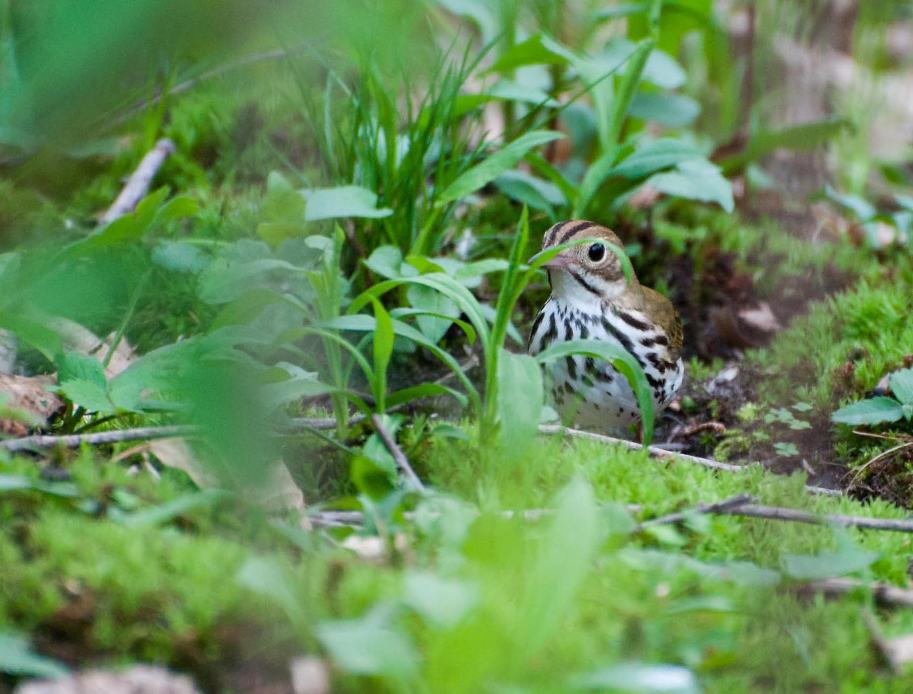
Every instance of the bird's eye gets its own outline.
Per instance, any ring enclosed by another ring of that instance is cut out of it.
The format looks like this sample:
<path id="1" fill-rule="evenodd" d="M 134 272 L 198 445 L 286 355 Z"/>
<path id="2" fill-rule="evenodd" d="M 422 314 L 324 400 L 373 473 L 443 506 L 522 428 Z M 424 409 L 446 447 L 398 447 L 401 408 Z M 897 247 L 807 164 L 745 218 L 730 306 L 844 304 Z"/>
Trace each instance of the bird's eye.
<path id="1" fill-rule="evenodd" d="M 593 262 L 599 262 L 604 259 L 606 252 L 605 246 L 601 243 L 595 243 L 590 246 L 588 250 L 588 257 Z"/>

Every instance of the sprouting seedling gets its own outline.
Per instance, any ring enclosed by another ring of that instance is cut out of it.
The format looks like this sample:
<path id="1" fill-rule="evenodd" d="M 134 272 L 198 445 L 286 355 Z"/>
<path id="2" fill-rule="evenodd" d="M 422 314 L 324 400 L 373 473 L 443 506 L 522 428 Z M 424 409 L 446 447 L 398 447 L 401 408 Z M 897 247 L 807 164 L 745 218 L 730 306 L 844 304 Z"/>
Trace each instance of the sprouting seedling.
<path id="1" fill-rule="evenodd" d="M 895 422 L 903 419 L 909 422 L 913 419 L 913 368 L 907 368 L 891 374 L 889 381 L 892 397 L 882 395 L 860 401 L 846 406 L 833 413 L 832 420 L 837 423 L 852 425 L 871 425 Z"/>

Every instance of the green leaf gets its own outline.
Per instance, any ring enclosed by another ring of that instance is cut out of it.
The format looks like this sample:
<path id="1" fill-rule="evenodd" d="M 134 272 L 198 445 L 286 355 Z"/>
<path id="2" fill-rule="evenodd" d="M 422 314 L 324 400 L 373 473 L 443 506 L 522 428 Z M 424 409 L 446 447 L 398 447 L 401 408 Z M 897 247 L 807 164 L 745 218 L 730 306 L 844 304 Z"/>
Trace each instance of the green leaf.
<path id="1" fill-rule="evenodd" d="M 296 623 L 304 613 L 302 605 L 287 570 L 275 559 L 266 557 L 252 557 L 246 561 L 237 574 L 236 581 L 241 585 L 269 599 L 281 608 L 292 623 Z"/>
<path id="2" fill-rule="evenodd" d="M 408 636 L 401 630 L 390 626 L 385 607 L 381 603 L 361 619 L 325 621 L 316 626 L 315 635 L 330 657 L 341 670 L 350 674 L 401 677 L 409 676 L 417 670 L 418 657 L 414 646 Z"/>
<path id="3" fill-rule="evenodd" d="M 562 206 L 567 204 L 567 199 L 559 188 L 553 184 L 523 172 L 512 170 L 504 173 L 494 180 L 494 184 L 502 193 L 515 200 L 532 208 L 543 211 L 554 217 L 553 205 Z"/>
<path id="4" fill-rule="evenodd" d="M 903 408 L 896 400 L 882 396 L 861 401 L 841 408 L 832 414 L 831 419 L 837 423 L 851 425 L 871 425 L 897 421 L 903 417 Z"/>
<path id="5" fill-rule="evenodd" d="M 387 407 L 390 408 L 422 398 L 444 395 L 450 396 L 457 400 L 461 406 L 465 407 L 467 403 L 467 399 L 465 395 L 453 389 L 438 383 L 424 383 L 417 385 L 404 388 L 396 391 L 387 397 Z"/>
<path id="6" fill-rule="evenodd" d="M 743 152 L 724 159 L 720 164 L 725 173 L 731 173 L 779 148 L 794 150 L 803 150 L 812 149 L 829 142 L 848 126 L 848 121 L 841 118 L 816 121 L 786 127 L 776 131 L 761 131 L 752 136 Z"/>
<path id="7" fill-rule="evenodd" d="M 158 244 L 152 252 L 152 261 L 158 265 L 172 272 L 192 274 L 200 272 L 207 266 L 210 260 L 209 256 L 196 246 L 189 243 L 178 241 L 166 241 Z"/>
<path id="8" fill-rule="evenodd" d="M 78 379 L 94 383 L 104 390 L 107 386 L 107 381 L 103 365 L 99 360 L 94 357 L 78 352 L 66 352 L 57 359 L 58 375 L 58 380 L 62 382 Z"/>
<path id="9" fill-rule="evenodd" d="M 68 380 L 61 383 L 58 388 L 59 392 L 65 395 L 67 399 L 91 412 L 95 412 L 103 414 L 113 414 L 117 409 L 111 400 L 106 386 L 100 386 L 97 382 L 78 378 Z"/>
<path id="10" fill-rule="evenodd" d="M 574 53 L 554 40 L 542 34 L 536 34 L 525 40 L 512 46 L 502 53 L 492 66 L 487 71 L 504 73 L 511 72 L 520 66 L 545 64 L 552 65 L 568 65 L 575 61 L 576 57 Z"/>
<path id="11" fill-rule="evenodd" d="M 383 218 L 392 214 L 392 210 L 388 208 L 377 208 L 377 195 L 371 191 L 358 186 L 341 186 L 341 187 L 306 190 L 300 191 L 306 200 L 305 220 L 309 222 L 313 221 L 336 218 Z"/>
<path id="12" fill-rule="evenodd" d="M 420 615 L 428 623 L 433 626 L 446 629 L 456 626 L 478 602 L 478 592 L 474 586 L 465 581 L 443 578 L 433 573 L 422 571 L 411 571 L 405 575 L 403 594 L 403 601 Z"/>
<path id="13" fill-rule="evenodd" d="M 541 370 L 536 360 L 531 356 L 524 354 L 514 354 L 502 349 L 498 363 L 498 382 L 497 391 L 498 403 L 499 441 L 503 450 L 518 453 L 535 441 L 537 429 L 544 403 L 544 391 Z"/>
<path id="14" fill-rule="evenodd" d="M 523 610 L 515 625 L 516 633 L 522 635 L 521 645 L 523 657 L 531 658 L 548 642 L 561 621 L 570 611 L 581 582 L 589 571 L 602 537 L 598 507 L 591 486 L 580 477 L 575 477 L 558 495 L 552 520 L 541 542 L 537 559 L 526 579 L 527 591 L 519 602 Z"/>
<path id="15" fill-rule="evenodd" d="M 615 691 L 630 694 L 699 694 L 701 690 L 693 671 L 681 666 L 629 662 L 618 664 L 573 677 L 570 683 L 572 689 L 588 691 Z"/>
<path id="16" fill-rule="evenodd" d="M 65 676 L 69 672 L 66 667 L 52 659 L 39 655 L 32 650 L 27 637 L 14 632 L 0 631 L 0 671 L 11 675 L 54 678 Z"/>
<path id="17" fill-rule="evenodd" d="M 619 176 L 633 180 L 638 180 L 646 177 L 658 171 L 672 167 L 684 161 L 703 158 L 701 152 L 692 145 L 683 141 L 674 139 L 660 139 L 645 144 L 636 150 L 613 168 L 610 175 Z"/>
<path id="18" fill-rule="evenodd" d="M 734 210 L 734 204 L 731 184 L 722 174 L 718 167 L 704 159 L 691 159 L 679 163 L 675 170 L 656 174 L 647 179 L 647 183 L 665 194 L 692 200 L 717 203 L 727 212 Z"/>
<path id="19" fill-rule="evenodd" d="M 902 403 L 907 404 L 913 403 L 913 368 L 909 368 L 893 373 L 890 377 L 890 386 L 892 394 Z"/>
<path id="20" fill-rule="evenodd" d="M 180 496 L 162 504 L 126 515 L 119 519 L 121 523 L 130 527 L 153 526 L 165 524 L 195 509 L 208 507 L 213 505 L 229 496 L 227 492 L 215 489 L 207 489 Z"/>
<path id="21" fill-rule="evenodd" d="M 434 289 L 420 285 L 413 285 L 407 288 L 407 299 L 413 307 L 444 316 L 456 318 L 460 315 L 460 311 L 454 302 Z M 452 324 L 452 320 L 424 315 L 420 315 L 416 318 L 420 330 L 430 341 L 435 343 L 439 342 Z"/>
<path id="22" fill-rule="evenodd" d="M 394 342 L 394 329 L 392 319 L 379 300 L 373 299 L 372 304 L 374 309 L 375 327 L 373 342 L 374 381 L 372 385 L 376 408 L 381 412 L 385 410 L 386 382 L 387 369 L 392 355 Z"/>
<path id="23" fill-rule="evenodd" d="M 652 439 L 654 423 L 654 407 L 652 391 L 642 369 L 634 357 L 619 345 L 595 340 L 572 340 L 556 343 L 535 356 L 538 362 L 543 363 L 564 357 L 580 354 L 590 356 L 607 361 L 626 378 L 637 400 L 641 415 L 643 443 L 647 446 Z"/>
<path id="24" fill-rule="evenodd" d="M 550 131 L 533 131 L 525 134 L 500 149 L 480 163 L 465 172 L 452 182 L 440 195 L 439 200 L 446 203 L 460 199 L 484 186 L 506 171 L 513 168 L 523 157 L 527 152 L 536 147 L 565 136 L 561 133 Z"/>
<path id="25" fill-rule="evenodd" d="M 789 576 L 798 580 L 822 580 L 828 578 L 841 576 L 866 569 L 880 557 L 878 552 L 868 552 L 849 542 L 842 542 L 837 551 L 820 553 L 815 555 L 807 555 L 785 554 L 781 556 L 781 562 L 784 572 Z"/>
<path id="26" fill-rule="evenodd" d="M 699 116 L 701 109 L 700 104 L 695 100 L 685 95 L 669 93 L 645 92 L 641 91 L 635 94 L 629 107 L 629 115 L 654 122 L 672 128 L 680 128 L 691 124 Z"/>
<path id="27" fill-rule="evenodd" d="M 376 247 L 364 262 L 367 267 L 377 274 L 389 279 L 399 278 L 402 274 L 401 269 L 403 258 L 402 252 L 398 247 L 387 245 Z"/>

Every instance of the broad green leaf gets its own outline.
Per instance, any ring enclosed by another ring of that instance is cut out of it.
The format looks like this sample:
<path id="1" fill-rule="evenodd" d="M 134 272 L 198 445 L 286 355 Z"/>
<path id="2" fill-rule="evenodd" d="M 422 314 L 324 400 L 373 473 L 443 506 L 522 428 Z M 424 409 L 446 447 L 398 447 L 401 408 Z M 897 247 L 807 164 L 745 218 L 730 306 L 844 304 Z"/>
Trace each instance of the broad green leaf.
<path id="1" fill-rule="evenodd" d="M 654 423 L 654 405 L 652 391 L 642 369 L 634 357 L 620 346 L 616 344 L 593 340 L 574 340 L 556 343 L 535 356 L 538 362 L 543 363 L 568 356 L 585 355 L 607 361 L 625 377 L 632 389 L 637 401 L 641 416 L 643 444 L 648 445 L 652 439 Z"/>
<path id="2" fill-rule="evenodd" d="M 390 624 L 383 605 L 379 605 L 363 617 L 358 619 L 323 621 L 316 626 L 315 635 L 332 660 L 341 670 L 350 674 L 399 677 L 408 676 L 415 672 L 418 662 L 417 651 L 406 633 Z"/>
<path id="3" fill-rule="evenodd" d="M 892 394 L 902 403 L 906 404 L 913 403 L 913 368 L 908 368 L 893 373 L 890 377 L 890 385 Z"/>
<path id="4" fill-rule="evenodd" d="M 246 561 L 237 574 L 236 581 L 241 585 L 270 600 L 282 609 L 292 623 L 296 623 L 305 613 L 288 572 L 277 560 L 269 557 L 252 557 Z"/>
<path id="5" fill-rule="evenodd" d="M 407 299 L 413 307 L 451 318 L 457 318 L 461 313 L 452 300 L 431 288 L 420 285 L 413 285 L 407 288 Z M 433 317 L 429 315 L 418 315 L 417 322 L 420 330 L 429 340 L 435 343 L 439 342 L 451 325 L 453 321 L 446 318 Z"/>
<path id="6" fill-rule="evenodd" d="M 27 637 L 16 632 L 0 631 L 0 672 L 12 675 L 51 678 L 57 678 L 62 677 L 68 673 L 68 668 L 54 660 L 38 654 L 32 650 Z"/>
<path id="7" fill-rule="evenodd" d="M 867 222 L 873 219 L 877 216 L 877 210 L 874 205 L 858 195 L 841 193 L 827 184 L 822 191 L 825 198 L 839 205 L 849 211 L 861 222 Z"/>
<path id="8" fill-rule="evenodd" d="M 659 87 L 666 89 L 676 89 L 684 85 L 686 81 L 686 73 L 679 63 L 670 55 L 657 48 L 652 51 L 643 70 L 643 79 Z"/>
<path id="9" fill-rule="evenodd" d="M 523 611 L 514 627 L 521 636 L 522 657 L 531 658 L 548 642 L 561 621 L 571 610 L 581 582 L 589 571 L 602 537 L 599 513 L 592 489 L 582 478 L 576 477 L 558 494 L 553 517 L 540 545 L 538 557 L 526 579 L 527 589 L 522 598 Z"/>
<path id="10" fill-rule="evenodd" d="M 868 568 L 880 555 L 876 552 L 868 552 L 851 543 L 845 542 L 834 552 L 824 552 L 814 555 L 807 555 L 785 554 L 781 556 L 781 562 L 784 572 L 792 578 L 799 580 L 822 580 L 827 578 L 838 577 Z"/>
<path id="11" fill-rule="evenodd" d="M 169 522 L 195 509 L 209 507 L 228 497 L 228 493 L 224 491 L 215 489 L 208 489 L 183 495 L 162 504 L 126 515 L 119 519 L 122 524 L 132 527 L 161 525 Z"/>
<path id="12" fill-rule="evenodd" d="M 63 394 L 76 405 L 82 407 L 87 411 L 105 414 L 113 414 L 117 409 L 110 398 L 106 387 L 100 385 L 96 382 L 80 378 L 76 378 L 62 382 L 58 387 L 58 391 Z"/>
<path id="13" fill-rule="evenodd" d="M 478 602 L 478 592 L 473 585 L 465 581 L 443 578 L 433 573 L 425 571 L 411 571 L 405 575 L 402 600 L 432 626 L 447 629 L 455 627 Z"/>
<path id="14" fill-rule="evenodd" d="M 569 685 L 573 690 L 625 692 L 627 694 L 698 694 L 702 691 L 697 679 L 692 671 L 687 668 L 677 665 L 654 664 L 635 662 L 626 662 L 595 670 L 572 678 Z"/>
<path id="15" fill-rule="evenodd" d="M 509 101 L 529 104 L 534 106 L 541 105 L 551 108 L 560 108 L 560 103 L 550 97 L 548 93 L 538 87 L 509 80 L 501 80 L 487 90 L 485 94 L 491 100 Z"/>
<path id="16" fill-rule="evenodd" d="M 94 383 L 104 390 L 107 386 L 107 381 L 103 365 L 97 358 L 78 352 L 66 352 L 57 360 L 58 374 L 58 380 L 62 382 L 79 379 Z"/>
<path id="17" fill-rule="evenodd" d="M 647 183 L 665 194 L 692 200 L 716 203 L 726 211 L 731 212 L 734 208 L 734 203 L 731 183 L 724 178 L 719 168 L 705 159 L 693 159 L 680 162 L 674 170 L 655 174 L 647 179 Z"/>
<path id="18" fill-rule="evenodd" d="M 416 400 L 421 398 L 445 395 L 451 396 L 459 402 L 461 406 L 465 407 L 467 403 L 467 399 L 465 395 L 453 389 L 438 383 L 425 383 L 404 388 L 391 393 L 387 398 L 387 407 L 390 408 Z"/>
<path id="19" fill-rule="evenodd" d="M 526 173 L 514 170 L 505 172 L 494 181 L 495 186 L 503 193 L 513 199 L 532 208 L 544 211 L 554 218 L 553 205 L 563 206 L 567 203 L 567 199 L 558 187 L 553 184 Z"/>
<path id="20" fill-rule="evenodd" d="M 341 187 L 306 190 L 301 191 L 306 200 L 305 221 L 313 221 L 336 218 L 383 218 L 392 214 L 392 210 L 388 208 L 377 208 L 377 195 L 371 191 L 358 186 L 339 186 Z"/>
<path id="21" fill-rule="evenodd" d="M 724 172 L 731 173 L 751 162 L 758 160 L 776 149 L 805 150 L 811 149 L 832 141 L 849 123 L 844 119 L 829 119 L 789 126 L 777 131 L 764 131 L 753 134 L 744 151 L 723 160 L 720 164 Z"/>
<path id="22" fill-rule="evenodd" d="M 441 193 L 439 198 L 441 202 L 451 202 L 462 198 L 484 186 L 506 171 L 513 168 L 523 157 L 527 152 L 536 147 L 560 138 L 564 137 L 561 133 L 550 131 L 531 131 L 502 147 L 483 161 L 462 174 L 455 180 Z"/>
<path id="23" fill-rule="evenodd" d="M 568 65 L 574 62 L 576 58 L 575 54 L 570 50 L 549 37 L 542 34 L 536 34 L 525 40 L 512 46 L 502 53 L 492 66 L 488 68 L 488 72 L 508 73 L 521 66 L 546 64 L 551 65 Z"/>
<path id="24" fill-rule="evenodd" d="M 841 408 L 832 414 L 831 419 L 837 423 L 851 425 L 872 425 L 897 421 L 903 417 L 903 410 L 901 404 L 891 398 L 881 396 L 857 402 Z"/>
<path id="25" fill-rule="evenodd" d="M 158 244 L 152 252 L 152 261 L 158 265 L 172 272 L 185 273 L 196 273 L 202 271 L 209 263 L 210 257 L 198 247 L 189 243 L 178 241 L 166 241 Z"/>
<path id="26" fill-rule="evenodd" d="M 401 268 L 403 260 L 402 251 L 397 247 L 388 245 L 384 245 L 376 248 L 364 262 L 367 267 L 377 274 L 389 279 L 393 279 L 402 275 Z"/>
<path id="27" fill-rule="evenodd" d="M 493 40 L 500 30 L 498 22 L 490 5 L 486 0 L 436 0 L 437 3 L 455 15 L 465 17 L 475 23 L 481 34 L 482 42 L 486 44 Z"/>
<path id="28" fill-rule="evenodd" d="M 680 128 L 691 124 L 701 112 L 700 104 L 696 100 L 684 95 L 671 93 L 641 92 L 636 93 L 629 107 L 629 115 L 646 120 L 652 121 L 671 128 Z"/>
<path id="29" fill-rule="evenodd" d="M 373 342 L 374 381 L 372 384 L 376 406 L 382 412 L 385 408 L 384 404 L 386 393 L 386 377 L 388 365 L 393 352 L 394 338 L 394 329 L 391 317 L 379 300 L 373 299 L 372 304 L 374 309 L 375 327 Z"/>
<path id="30" fill-rule="evenodd" d="M 541 370 L 535 359 L 527 354 L 515 354 L 502 349 L 498 363 L 498 380 L 497 393 L 498 401 L 499 441 L 503 450 L 518 453 L 535 441 L 542 408 L 544 404 L 544 391 Z"/>
<path id="31" fill-rule="evenodd" d="M 704 155 L 691 144 L 675 139 L 661 139 L 647 143 L 636 150 L 613 168 L 610 174 L 633 180 L 639 180 L 659 171 L 667 169 L 687 160 L 700 159 Z"/>

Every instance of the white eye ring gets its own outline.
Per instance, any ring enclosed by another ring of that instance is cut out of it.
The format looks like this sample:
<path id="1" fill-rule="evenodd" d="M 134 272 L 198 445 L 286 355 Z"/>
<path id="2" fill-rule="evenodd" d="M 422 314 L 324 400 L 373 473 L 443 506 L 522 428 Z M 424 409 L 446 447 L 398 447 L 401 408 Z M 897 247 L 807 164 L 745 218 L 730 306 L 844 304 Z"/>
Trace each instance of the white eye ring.
<path id="1" fill-rule="evenodd" d="M 606 249 L 603 243 L 593 243 L 588 249 L 587 253 L 589 260 L 595 263 L 601 262 L 606 256 Z"/>

